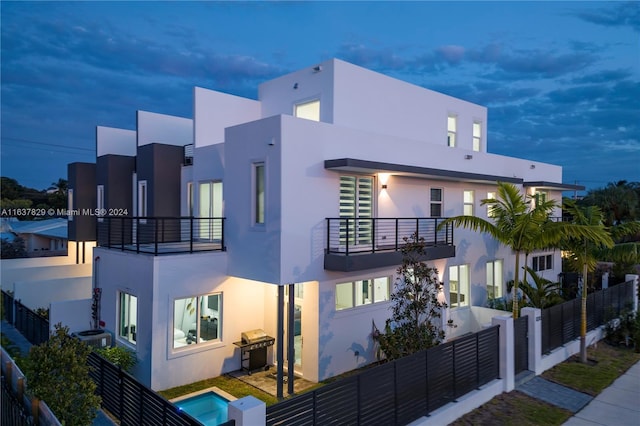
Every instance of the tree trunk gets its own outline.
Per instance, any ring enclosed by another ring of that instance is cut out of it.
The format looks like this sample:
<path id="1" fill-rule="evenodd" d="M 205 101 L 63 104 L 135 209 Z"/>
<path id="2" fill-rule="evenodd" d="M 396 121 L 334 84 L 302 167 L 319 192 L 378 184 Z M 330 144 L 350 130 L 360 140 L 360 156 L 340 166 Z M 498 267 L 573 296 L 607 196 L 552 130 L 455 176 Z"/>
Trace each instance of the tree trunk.
<path id="1" fill-rule="evenodd" d="M 514 277 L 513 298 L 513 308 L 512 315 L 513 319 L 517 319 L 519 315 L 518 302 L 519 277 L 520 251 L 516 251 L 515 256 L 516 254 L 516 260 Z"/>
<path id="2" fill-rule="evenodd" d="M 580 362 L 587 364 L 586 336 L 587 322 L 587 266 L 586 261 L 583 265 L 583 281 L 581 299 L 581 316 L 580 339 Z"/>

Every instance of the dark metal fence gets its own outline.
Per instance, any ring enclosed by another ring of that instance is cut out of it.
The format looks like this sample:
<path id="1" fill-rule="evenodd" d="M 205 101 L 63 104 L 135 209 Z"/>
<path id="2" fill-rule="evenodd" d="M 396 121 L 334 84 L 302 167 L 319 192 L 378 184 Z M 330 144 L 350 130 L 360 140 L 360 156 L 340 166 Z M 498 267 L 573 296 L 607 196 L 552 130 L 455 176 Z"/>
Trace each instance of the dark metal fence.
<path id="1" fill-rule="evenodd" d="M 24 406 L 13 393 L 4 376 L 2 375 L 0 389 L 1 396 L 0 425 L 21 426 L 34 425 L 33 418 Z"/>
<path id="2" fill-rule="evenodd" d="M 14 299 L 12 295 L 4 290 L 2 290 L 2 310 L 4 318 L 9 324 L 14 325 Z"/>
<path id="3" fill-rule="evenodd" d="M 224 230 L 224 218 L 170 217 L 141 217 L 110 216 L 98 218 L 97 226 L 97 244 L 102 247 L 111 248 L 139 253 L 148 253 L 156 255 L 183 253 L 190 253 L 202 251 L 225 251 Z"/>
<path id="4" fill-rule="evenodd" d="M 514 372 L 517 374 L 528 369 L 528 316 L 524 315 L 514 320 Z"/>
<path id="5" fill-rule="evenodd" d="M 424 238 L 426 246 L 453 245 L 453 226 L 449 225 L 441 230 L 437 230 L 437 226 L 445 219 L 441 218 L 327 218 L 327 242 L 326 247 L 328 253 L 370 253 L 390 251 L 398 251 L 406 244 L 404 238 L 410 238 L 415 235 L 419 238 Z"/>
<path id="6" fill-rule="evenodd" d="M 30 309 L 24 305 L 18 300 L 14 300 L 14 305 L 15 309 L 14 326 L 32 345 L 38 345 L 49 340 L 49 321 L 45 318 Z"/>
<path id="7" fill-rule="evenodd" d="M 493 326 L 482 331 L 394 361 L 389 362 L 327 385 L 315 390 L 267 407 L 267 425 L 314 425 L 337 424 L 362 425 L 380 424 L 389 425 L 405 425 L 427 414 L 499 377 L 499 326 Z"/>
<path id="8" fill-rule="evenodd" d="M 570 301 L 542 310 L 542 353 L 545 354 L 575 339 L 580 337 L 581 298 L 577 298 Z M 622 310 L 634 300 L 633 287 L 633 280 L 596 292 L 587 295 L 587 332 L 602 325 L 608 320 L 619 316 Z"/>
<path id="9" fill-rule="evenodd" d="M 139 382 L 133 377 L 118 367 L 101 357 L 96 352 L 91 352 L 88 359 L 88 364 L 92 367 L 90 374 L 97 386 L 97 394 L 101 396 L 103 408 L 107 410 L 119 420 L 122 426 L 155 425 L 201 425 L 199 422 L 159 395 Z"/>

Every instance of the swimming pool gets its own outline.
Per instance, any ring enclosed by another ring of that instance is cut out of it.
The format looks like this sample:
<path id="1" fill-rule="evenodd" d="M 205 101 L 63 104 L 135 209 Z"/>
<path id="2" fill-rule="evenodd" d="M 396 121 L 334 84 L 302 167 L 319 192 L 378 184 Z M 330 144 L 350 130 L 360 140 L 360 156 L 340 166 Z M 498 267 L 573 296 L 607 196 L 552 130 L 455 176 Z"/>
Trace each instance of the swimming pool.
<path id="1" fill-rule="evenodd" d="M 175 405 L 202 423 L 207 426 L 217 426 L 228 420 L 227 409 L 229 399 L 222 396 L 212 389 L 208 389 L 203 391 L 172 400 Z"/>

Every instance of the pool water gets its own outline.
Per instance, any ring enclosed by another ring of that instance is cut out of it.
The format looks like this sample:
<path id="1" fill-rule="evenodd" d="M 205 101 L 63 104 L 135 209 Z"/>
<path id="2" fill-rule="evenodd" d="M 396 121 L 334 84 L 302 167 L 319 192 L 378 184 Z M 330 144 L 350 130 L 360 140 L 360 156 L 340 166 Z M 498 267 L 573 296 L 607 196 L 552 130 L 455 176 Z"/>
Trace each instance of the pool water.
<path id="1" fill-rule="evenodd" d="M 205 425 L 210 426 L 217 426 L 227 421 L 227 408 L 229 401 L 216 393 L 209 391 L 193 397 L 191 397 L 174 402 L 175 405 Z"/>

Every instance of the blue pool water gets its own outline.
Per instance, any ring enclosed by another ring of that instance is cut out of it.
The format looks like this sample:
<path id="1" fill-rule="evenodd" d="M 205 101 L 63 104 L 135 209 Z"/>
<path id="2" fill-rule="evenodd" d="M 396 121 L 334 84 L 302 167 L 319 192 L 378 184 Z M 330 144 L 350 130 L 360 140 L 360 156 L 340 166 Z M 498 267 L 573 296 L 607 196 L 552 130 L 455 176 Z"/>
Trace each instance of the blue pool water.
<path id="1" fill-rule="evenodd" d="M 199 395 L 174 402 L 175 405 L 205 425 L 210 426 L 217 426 L 227 421 L 227 406 L 230 401 L 211 391 Z"/>

